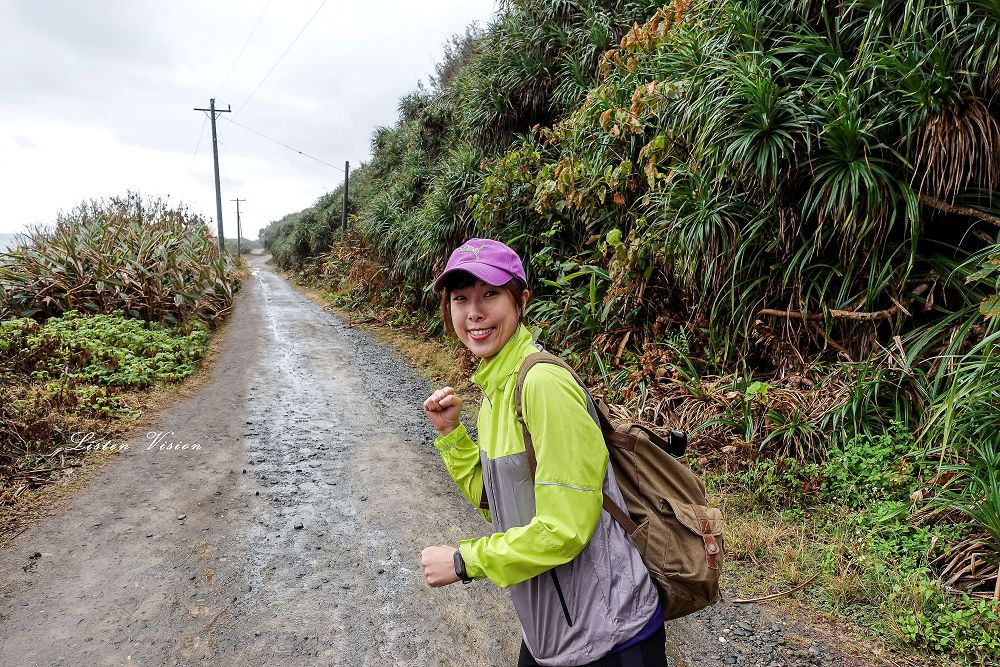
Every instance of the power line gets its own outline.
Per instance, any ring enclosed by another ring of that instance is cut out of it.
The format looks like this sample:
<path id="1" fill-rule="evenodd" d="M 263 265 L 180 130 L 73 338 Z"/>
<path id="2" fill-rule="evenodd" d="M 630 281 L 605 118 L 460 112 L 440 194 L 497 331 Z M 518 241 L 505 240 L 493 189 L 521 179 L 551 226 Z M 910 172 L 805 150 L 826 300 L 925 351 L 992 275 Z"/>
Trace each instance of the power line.
<path id="1" fill-rule="evenodd" d="M 208 121 L 208 117 L 206 115 L 203 120 L 203 124 L 201 128 L 194 152 L 192 154 L 189 167 L 189 172 L 188 177 L 190 178 L 193 173 L 193 168 L 195 159 L 197 155 L 204 133 L 204 131 Z"/>
<path id="2" fill-rule="evenodd" d="M 317 9 L 308 20 L 292 41 L 277 60 L 272 66 L 246 99 L 239 106 L 238 110 L 233 116 L 234 118 L 239 115 L 260 88 L 298 40 L 328 1 L 329 0 L 323 0 Z"/>
<path id="3" fill-rule="evenodd" d="M 264 15 L 271 4 L 272 0 L 268 0 L 252 28 L 248 36 L 242 46 L 236 58 L 229 69 L 223 82 L 218 89 L 216 96 L 217 98 L 228 82 L 236 66 L 240 60 L 257 29 Z"/>
<path id="4" fill-rule="evenodd" d="M 240 123 L 227 116 L 224 120 L 230 123 L 290 150 L 303 156 L 321 163 L 344 173 L 344 169 L 319 158 L 308 154 L 283 142 L 268 136 L 254 129 Z"/>

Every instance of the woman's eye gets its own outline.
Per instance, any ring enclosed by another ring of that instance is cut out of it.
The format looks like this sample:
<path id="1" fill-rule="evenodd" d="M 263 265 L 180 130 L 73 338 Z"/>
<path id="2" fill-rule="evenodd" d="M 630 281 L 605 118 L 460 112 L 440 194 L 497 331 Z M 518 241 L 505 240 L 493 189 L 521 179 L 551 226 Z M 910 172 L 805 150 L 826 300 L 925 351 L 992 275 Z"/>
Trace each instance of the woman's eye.
<path id="1" fill-rule="evenodd" d="M 487 297 L 496 295 L 498 293 L 497 292 L 493 290 L 489 290 L 485 292 L 484 296 L 488 296 Z"/>

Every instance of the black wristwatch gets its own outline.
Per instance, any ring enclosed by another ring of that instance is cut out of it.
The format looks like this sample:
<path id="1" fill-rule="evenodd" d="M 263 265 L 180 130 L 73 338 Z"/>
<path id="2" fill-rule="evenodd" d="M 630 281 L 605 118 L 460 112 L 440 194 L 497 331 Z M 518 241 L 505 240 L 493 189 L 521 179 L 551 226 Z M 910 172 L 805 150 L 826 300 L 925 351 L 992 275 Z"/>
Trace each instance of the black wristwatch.
<path id="1" fill-rule="evenodd" d="M 453 556 L 454 562 L 455 573 L 461 580 L 465 584 L 471 583 L 474 580 L 468 576 L 463 558 L 459 549 L 456 549 Z"/>

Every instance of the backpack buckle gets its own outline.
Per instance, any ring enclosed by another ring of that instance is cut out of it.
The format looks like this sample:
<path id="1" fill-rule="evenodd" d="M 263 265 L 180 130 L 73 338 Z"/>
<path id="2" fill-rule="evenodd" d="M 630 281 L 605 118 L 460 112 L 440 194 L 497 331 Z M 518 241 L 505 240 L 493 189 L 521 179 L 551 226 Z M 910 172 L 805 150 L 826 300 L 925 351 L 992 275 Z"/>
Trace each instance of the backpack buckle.
<path id="1" fill-rule="evenodd" d="M 702 536 L 705 547 L 708 565 L 709 568 L 715 570 L 719 569 L 718 555 L 720 551 L 718 543 L 712 531 L 710 522 L 704 514 L 701 518 Z"/>

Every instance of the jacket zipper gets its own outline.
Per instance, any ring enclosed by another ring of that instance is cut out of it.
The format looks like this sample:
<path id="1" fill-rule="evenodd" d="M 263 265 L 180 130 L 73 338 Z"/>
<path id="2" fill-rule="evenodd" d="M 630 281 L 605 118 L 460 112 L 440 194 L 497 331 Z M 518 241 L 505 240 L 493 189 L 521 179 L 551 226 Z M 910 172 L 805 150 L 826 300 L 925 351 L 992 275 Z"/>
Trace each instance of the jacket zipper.
<path id="1" fill-rule="evenodd" d="M 573 625 L 565 599 L 558 579 L 554 569 L 549 570 L 549 571 L 557 592 L 564 616 L 568 626 L 572 627 Z"/>

